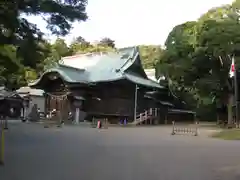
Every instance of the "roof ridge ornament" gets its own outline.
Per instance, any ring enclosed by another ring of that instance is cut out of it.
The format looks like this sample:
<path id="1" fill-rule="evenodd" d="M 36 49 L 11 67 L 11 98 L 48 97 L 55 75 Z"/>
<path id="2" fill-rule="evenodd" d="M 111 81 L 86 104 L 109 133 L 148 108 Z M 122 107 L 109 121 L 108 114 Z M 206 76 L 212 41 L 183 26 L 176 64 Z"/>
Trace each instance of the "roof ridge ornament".
<path id="1" fill-rule="evenodd" d="M 130 61 L 134 62 L 139 54 L 137 47 L 133 47 L 135 48 L 131 48 L 132 49 L 132 50 L 129 54 L 129 52 L 127 53 L 128 52 L 123 53 L 125 52 L 122 52 L 123 54 L 121 58 L 123 58 L 123 56 L 129 55 L 125 58 L 127 58 L 127 61 L 118 69 L 116 69 L 116 72 L 122 71 L 121 70 L 124 66 L 125 68 L 126 63 L 127 65 L 129 61 Z M 119 52 L 121 52 L 121 50 L 130 49 L 130 48 L 122 48 Z"/>

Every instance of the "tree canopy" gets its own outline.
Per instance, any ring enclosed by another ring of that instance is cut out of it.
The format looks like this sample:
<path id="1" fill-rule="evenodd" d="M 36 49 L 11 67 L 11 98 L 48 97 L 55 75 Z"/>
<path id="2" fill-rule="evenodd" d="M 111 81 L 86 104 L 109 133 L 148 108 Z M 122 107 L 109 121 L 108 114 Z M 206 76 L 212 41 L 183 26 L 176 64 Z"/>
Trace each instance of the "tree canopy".
<path id="1" fill-rule="evenodd" d="M 47 28 L 55 35 L 60 35 L 64 36 L 68 34 L 71 28 L 71 24 L 75 21 L 84 21 L 87 19 L 87 15 L 85 11 L 87 3 L 87 0 L 68 0 L 58 1 L 52 0 L 28 1 L 24 0 L 20 1 L 12 0 L 14 1 L 4 1 L 0 3 L 0 19 L 1 23 L 0 30 L 0 49 L 1 47 L 0 56 L 0 77 L 1 83 L 5 84 L 11 87 L 15 87 L 15 85 L 19 79 L 26 82 L 25 76 L 17 76 L 17 78 L 11 72 L 23 72 L 27 69 L 37 69 L 41 66 L 38 66 L 49 52 L 44 39 L 43 38 L 43 34 L 36 24 L 31 23 L 27 20 L 27 16 L 41 16 L 47 23 Z"/>
<path id="2" fill-rule="evenodd" d="M 232 93 L 232 85 L 228 74 L 230 67 L 232 57 L 235 56 L 237 64 L 239 63 L 240 37 L 239 30 L 240 26 L 239 20 L 240 16 L 239 11 L 240 4 L 238 0 L 232 4 L 211 9 L 196 21 L 192 22 L 186 22 L 177 26 L 170 32 L 165 44 L 166 48 L 160 58 L 157 64 L 157 73 L 163 73 L 171 80 L 172 88 L 190 104 L 197 110 L 195 111 L 201 110 L 200 106 L 209 106 L 212 112 L 218 106 L 229 104 L 228 100 Z"/>
<path id="3" fill-rule="evenodd" d="M 115 41 L 109 38 L 105 37 L 106 38 L 101 39 L 99 43 L 100 46 L 107 46 L 113 48 L 115 48 Z"/>

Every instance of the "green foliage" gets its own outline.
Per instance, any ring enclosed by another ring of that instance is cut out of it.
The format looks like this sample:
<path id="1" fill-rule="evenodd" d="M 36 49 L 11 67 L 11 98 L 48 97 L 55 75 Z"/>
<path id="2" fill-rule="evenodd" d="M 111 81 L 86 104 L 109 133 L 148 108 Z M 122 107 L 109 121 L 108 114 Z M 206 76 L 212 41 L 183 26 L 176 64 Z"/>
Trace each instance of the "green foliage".
<path id="1" fill-rule="evenodd" d="M 224 130 L 222 131 L 221 131 L 217 133 L 215 133 L 212 137 L 221 139 L 226 140 L 240 140 L 240 130 Z"/>
<path id="2" fill-rule="evenodd" d="M 236 55 L 237 65 L 239 61 L 240 43 L 240 35 L 239 28 L 240 28 L 238 8 L 239 1 L 237 1 L 232 5 L 228 5 L 212 9 L 202 16 L 195 22 L 189 22 L 176 26 L 170 33 L 165 43 L 166 49 L 161 55 L 156 68 L 158 74 L 162 73 L 172 80 L 172 87 L 176 93 L 186 100 L 188 104 L 192 105 L 199 112 L 203 113 L 200 108 L 208 107 L 216 110 L 216 104 L 227 104 L 227 97 L 232 90 L 228 74 L 232 56 Z"/>
<path id="3" fill-rule="evenodd" d="M 88 48 L 92 47 L 93 46 L 89 43 L 91 42 L 86 41 L 83 37 L 80 36 L 78 37 L 74 40 L 70 46 L 70 51 L 71 49 L 72 54 L 75 54 L 79 52 L 79 51 L 83 51 Z"/>
<path id="4" fill-rule="evenodd" d="M 71 50 L 67 45 L 63 39 L 58 38 L 53 44 L 45 44 L 45 47 L 48 48 L 49 52 L 47 56 L 45 58 L 41 65 L 42 65 L 44 71 L 57 65 L 61 58 L 67 56 L 72 55 L 72 51 Z"/>
<path id="5" fill-rule="evenodd" d="M 98 44 L 99 46 L 103 46 L 108 47 L 115 48 L 115 44 L 114 40 L 113 40 L 109 38 L 105 37 L 106 38 L 101 39 L 99 43 Z"/>
<path id="6" fill-rule="evenodd" d="M 87 4 L 87 0 L 69 0 L 57 1 L 53 0 L 27 1 L 18 1 L 15 0 L 11 1 L 3 1 L 0 5 L 0 19 L 1 23 L 0 32 L 0 84 L 4 84 L 10 88 L 16 88 L 22 85 L 26 85 L 29 80 L 36 78 L 37 74 L 41 73 L 45 65 L 51 63 L 61 56 L 67 55 L 68 51 L 67 46 L 63 46 L 65 42 L 60 40 L 55 43 L 53 47 L 43 40 L 43 33 L 38 29 L 36 25 L 29 22 L 26 18 L 28 16 L 41 16 L 47 23 L 47 27 L 54 35 L 67 35 L 71 27 L 72 22 L 77 21 L 85 21 L 87 17 L 85 10 Z"/>
<path id="7" fill-rule="evenodd" d="M 163 48 L 162 50 L 161 46 L 153 45 L 143 45 L 139 46 L 140 55 L 142 62 L 143 67 L 147 69 L 155 68 L 155 66 L 156 64 L 163 52 Z"/>

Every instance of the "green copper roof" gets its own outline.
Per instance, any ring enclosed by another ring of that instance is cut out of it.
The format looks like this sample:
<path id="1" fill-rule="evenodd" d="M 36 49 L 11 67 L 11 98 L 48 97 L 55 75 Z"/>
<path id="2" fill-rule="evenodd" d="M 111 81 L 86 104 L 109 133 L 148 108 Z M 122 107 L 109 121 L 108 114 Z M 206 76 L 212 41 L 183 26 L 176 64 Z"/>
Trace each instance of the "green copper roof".
<path id="1" fill-rule="evenodd" d="M 135 75 L 128 73 L 124 73 L 124 75 L 126 78 L 127 79 L 130 81 L 139 85 L 151 87 L 156 88 L 165 88 L 159 85 L 159 84 L 149 79 L 145 79 L 136 75 Z"/>
<path id="2" fill-rule="evenodd" d="M 43 75 L 38 79 L 34 82 L 29 84 L 30 88 L 32 86 L 34 86 L 40 83 L 44 76 L 49 75 L 51 73 L 56 73 L 65 81 L 71 83 L 88 83 L 87 78 L 87 73 L 86 75 L 85 70 L 79 69 L 78 69 L 71 67 L 60 65 L 57 66 L 57 67 L 49 69 L 50 70 L 45 71 Z"/>
<path id="3" fill-rule="evenodd" d="M 83 82 L 87 83 L 88 81 L 88 76 L 84 69 L 78 69 L 71 67 L 60 65 L 59 66 L 55 68 L 49 69 L 46 73 L 52 72 L 56 72 L 59 73 L 59 74 L 65 81 L 74 83 L 77 82 Z"/>
<path id="4" fill-rule="evenodd" d="M 61 78 L 65 81 L 71 83 L 93 83 L 110 81 L 114 81 L 122 79 L 127 79 L 132 82 L 140 85 L 157 88 L 164 88 L 155 82 L 146 78 L 148 76 L 142 76 L 146 73 L 141 69 L 142 74 L 133 74 L 126 71 L 128 69 L 133 65 L 140 63 L 139 58 L 139 53 L 137 48 L 125 48 L 118 51 L 120 52 L 113 52 L 102 54 L 98 53 L 92 54 L 88 54 L 72 56 L 62 58 L 61 63 L 58 67 L 50 69 L 44 73 L 40 79 L 29 85 L 32 86 L 36 86 L 41 82 L 42 78 L 52 72 L 58 73 Z"/>
<path id="5" fill-rule="evenodd" d="M 138 53 L 135 48 L 123 48 L 125 49 L 121 49 L 119 52 L 99 53 L 89 54 L 79 55 L 67 57 L 62 58 L 61 64 L 80 69 L 84 69 L 87 74 L 87 78 L 86 81 L 91 82 L 108 81 L 112 81 L 117 80 L 122 78 L 122 73 L 127 69 L 134 63 L 136 54 Z"/>

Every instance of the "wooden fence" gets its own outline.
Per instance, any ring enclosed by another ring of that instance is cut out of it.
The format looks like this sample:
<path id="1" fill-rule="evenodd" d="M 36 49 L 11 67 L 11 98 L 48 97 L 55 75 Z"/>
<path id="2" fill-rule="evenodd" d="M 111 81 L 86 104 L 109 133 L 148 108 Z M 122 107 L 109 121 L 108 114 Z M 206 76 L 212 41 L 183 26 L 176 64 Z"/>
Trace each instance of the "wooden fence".
<path id="1" fill-rule="evenodd" d="M 198 130 L 198 124 L 196 121 L 195 125 L 191 126 L 187 125 L 189 126 L 184 125 L 186 126 L 182 125 L 177 125 L 174 120 L 172 123 L 172 135 L 181 134 L 188 134 L 192 135 L 197 136 L 199 135 Z"/>

